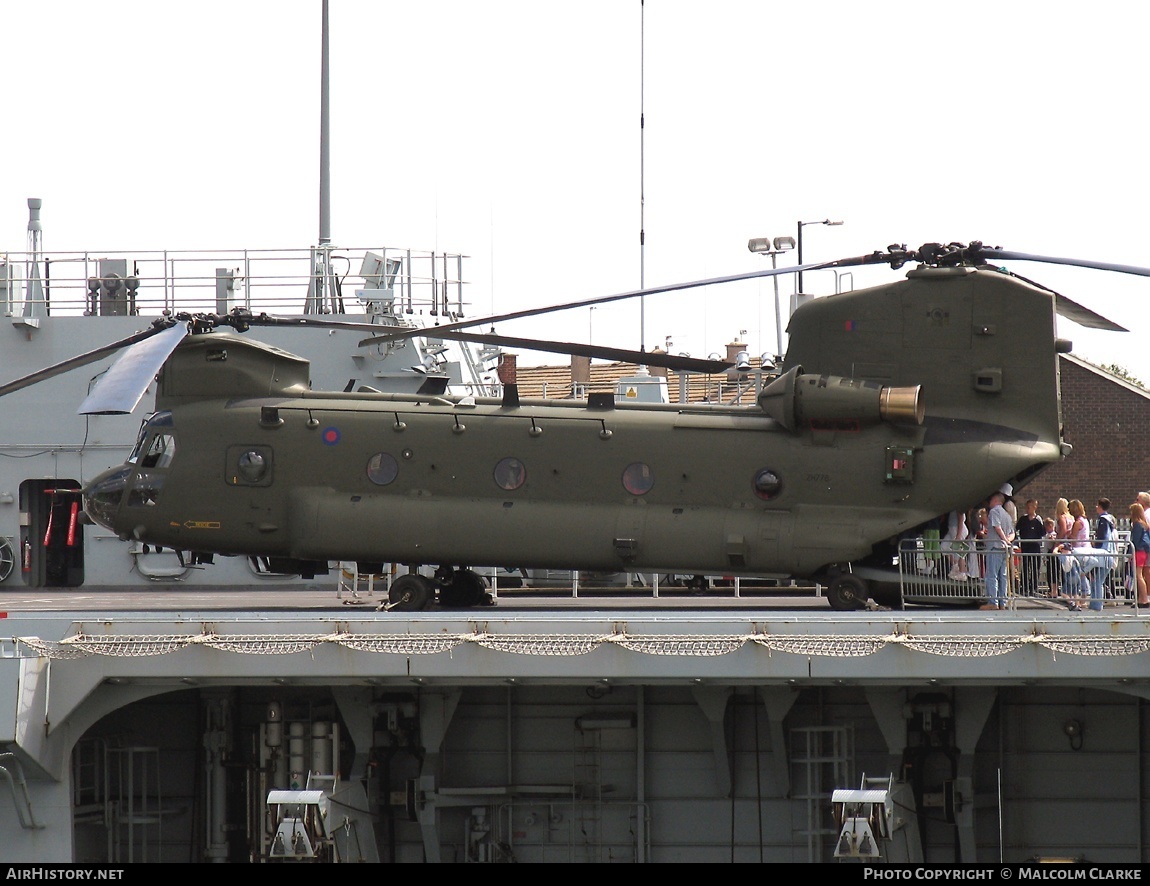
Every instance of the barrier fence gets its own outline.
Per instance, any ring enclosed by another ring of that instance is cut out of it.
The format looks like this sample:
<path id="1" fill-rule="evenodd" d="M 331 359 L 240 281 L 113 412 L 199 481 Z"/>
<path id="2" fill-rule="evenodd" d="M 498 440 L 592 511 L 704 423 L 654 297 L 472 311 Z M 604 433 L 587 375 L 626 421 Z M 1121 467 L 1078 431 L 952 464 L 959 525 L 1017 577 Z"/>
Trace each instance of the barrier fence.
<path id="1" fill-rule="evenodd" d="M 1013 607 L 1021 599 L 1050 600 L 1075 608 L 1087 608 L 1093 601 L 1096 606 L 1129 604 L 1137 599 L 1133 545 L 1127 540 L 1093 541 L 1076 548 L 1064 540 L 1043 539 L 1033 542 L 1016 543 L 1007 561 L 1007 605 Z M 899 545 L 899 579 L 902 601 L 912 603 L 979 603 L 987 600 L 985 576 L 988 547 L 985 542 L 973 539 L 960 541 L 921 537 L 902 540 Z"/>

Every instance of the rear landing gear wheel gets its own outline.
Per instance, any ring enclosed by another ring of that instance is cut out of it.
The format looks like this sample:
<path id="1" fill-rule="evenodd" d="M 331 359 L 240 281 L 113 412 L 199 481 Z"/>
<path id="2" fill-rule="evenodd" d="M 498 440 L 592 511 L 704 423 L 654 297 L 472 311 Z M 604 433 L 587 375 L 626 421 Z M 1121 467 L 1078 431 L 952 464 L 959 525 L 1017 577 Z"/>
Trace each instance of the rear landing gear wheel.
<path id="1" fill-rule="evenodd" d="M 400 611 L 417 611 L 425 609 L 433 599 L 434 593 L 433 582 L 425 577 L 414 573 L 410 573 L 397 578 L 392 584 L 388 594 L 388 609 Z"/>
<path id="2" fill-rule="evenodd" d="M 484 578 L 472 570 L 468 569 L 458 569 L 453 572 L 449 583 L 443 584 L 440 590 L 440 603 L 445 606 L 454 607 L 469 607 L 481 605 L 487 601 L 487 584 Z"/>
<path id="3" fill-rule="evenodd" d="M 833 579 L 828 587 L 827 598 L 831 608 L 840 611 L 856 611 L 864 608 L 869 595 L 866 583 L 855 575 L 849 574 L 840 574 Z"/>

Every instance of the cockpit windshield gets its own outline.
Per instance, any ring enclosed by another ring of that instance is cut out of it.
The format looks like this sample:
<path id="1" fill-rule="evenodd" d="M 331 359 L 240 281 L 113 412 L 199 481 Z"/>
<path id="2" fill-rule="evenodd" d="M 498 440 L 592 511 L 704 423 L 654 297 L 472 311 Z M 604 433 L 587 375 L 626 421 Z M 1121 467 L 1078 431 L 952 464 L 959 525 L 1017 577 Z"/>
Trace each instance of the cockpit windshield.
<path id="1" fill-rule="evenodd" d="M 167 467 L 175 455 L 176 441 L 173 431 L 173 419 L 170 411 L 163 411 L 152 414 L 142 423 L 137 441 L 127 461 L 130 464 L 139 464 L 145 467 Z"/>

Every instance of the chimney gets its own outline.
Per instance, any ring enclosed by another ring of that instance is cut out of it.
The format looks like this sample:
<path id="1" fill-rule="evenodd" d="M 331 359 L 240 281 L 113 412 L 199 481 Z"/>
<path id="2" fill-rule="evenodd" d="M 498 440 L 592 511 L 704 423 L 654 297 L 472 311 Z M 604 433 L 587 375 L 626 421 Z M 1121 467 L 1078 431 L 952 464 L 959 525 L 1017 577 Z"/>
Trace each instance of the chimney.
<path id="1" fill-rule="evenodd" d="M 500 355 L 499 362 L 497 369 L 498 378 L 503 385 L 513 385 L 517 383 L 517 355 L 513 354 L 504 353 Z"/>
<path id="2" fill-rule="evenodd" d="M 590 384 L 591 378 L 591 358 L 583 356 L 571 355 L 571 379 L 573 385 L 586 385 Z"/>
<path id="3" fill-rule="evenodd" d="M 648 367 L 650 375 L 654 377 L 668 378 L 668 371 L 666 366 L 653 366 Z M 667 352 L 660 348 L 657 347 L 652 350 L 651 354 L 666 354 Z"/>
<path id="4" fill-rule="evenodd" d="M 744 342 L 735 341 L 728 343 L 726 347 L 727 351 L 726 360 L 732 364 L 737 364 L 739 361 L 739 355 L 747 350 L 747 346 Z M 746 373 L 740 372 L 733 367 L 725 372 L 728 378 L 732 382 L 738 381 L 741 376 Z"/>

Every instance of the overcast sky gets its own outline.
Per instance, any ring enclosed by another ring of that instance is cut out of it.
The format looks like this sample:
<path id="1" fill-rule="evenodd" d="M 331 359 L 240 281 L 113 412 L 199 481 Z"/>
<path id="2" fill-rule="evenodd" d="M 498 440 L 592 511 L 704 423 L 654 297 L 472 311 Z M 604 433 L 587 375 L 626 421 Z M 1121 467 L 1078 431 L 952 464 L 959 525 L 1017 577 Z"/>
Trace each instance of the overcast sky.
<path id="1" fill-rule="evenodd" d="M 584 0 L 572 4 L 531 0 L 331 0 L 332 240 L 343 247 L 402 247 L 465 253 L 474 313 L 505 312 L 661 284 L 752 271 L 770 260 L 747 252 L 749 237 L 794 235 L 798 220 L 842 219 L 842 227 L 804 227 L 807 262 L 860 254 L 896 244 L 979 240 L 1016 251 L 1150 266 L 1145 240 L 1148 6 L 1129 2 L 771 2 L 767 0 Z M 46 250 L 306 247 L 318 241 L 320 0 L 199 0 L 195 3 L 41 0 L 4 5 L 0 74 L 7 98 L 0 182 L 0 249 L 24 250 L 28 196 L 41 196 Z M 567 338 L 706 355 L 742 334 L 754 353 L 775 351 L 773 288 L 768 281 L 721 286 L 501 326 L 504 334 Z M 1119 364 L 1150 384 L 1150 279 L 1027 263 L 1013 268 L 1124 324 L 1132 333 L 1096 333 L 1061 320 L 1060 331 L 1087 360 Z M 869 268 L 842 282 L 857 288 L 896 278 L 889 268 Z M 828 271 L 804 275 L 808 292 L 833 292 L 835 277 Z"/>

